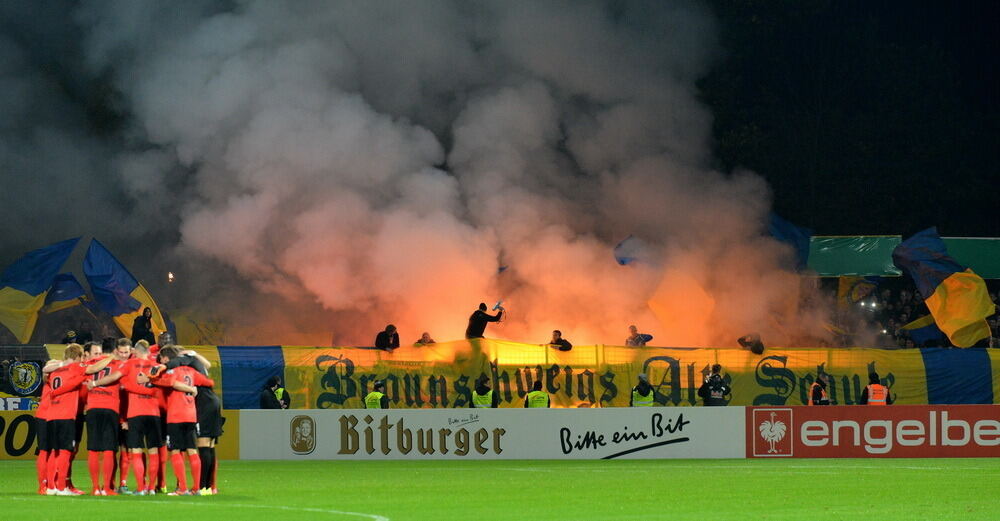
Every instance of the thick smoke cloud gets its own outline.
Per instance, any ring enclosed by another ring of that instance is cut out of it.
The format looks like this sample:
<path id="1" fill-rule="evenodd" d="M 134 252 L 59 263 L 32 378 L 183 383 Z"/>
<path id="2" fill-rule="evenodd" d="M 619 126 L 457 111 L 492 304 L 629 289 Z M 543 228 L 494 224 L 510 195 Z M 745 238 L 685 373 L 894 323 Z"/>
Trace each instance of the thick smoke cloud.
<path id="1" fill-rule="evenodd" d="M 18 168 L 52 179 L 16 183 L 29 203 L 44 198 L 42 183 L 66 186 L 102 207 L 69 226 L 60 218 L 43 219 L 44 235 L 59 239 L 80 223 L 128 251 L 141 274 L 176 269 L 183 279 L 171 304 L 227 322 L 227 341 L 269 343 L 367 343 L 386 322 L 398 325 L 406 342 L 426 330 L 439 339 L 460 338 L 468 315 L 478 302 L 503 298 L 511 314 L 489 334 L 524 341 L 544 342 L 556 327 L 575 343 L 620 343 L 632 322 L 655 335 L 658 345 L 732 345 L 736 337 L 753 330 L 776 343 L 798 342 L 821 327 L 824 306 L 802 306 L 798 277 L 784 268 L 792 252 L 761 234 L 770 203 L 768 186 L 751 172 L 726 176 L 708 168 L 711 115 L 697 100 L 695 83 L 717 53 L 713 20 L 703 5 L 684 2 L 492 2 L 445 1 L 313 2 L 148 2 L 128 0 L 87 2 L 74 6 L 68 30 L 80 33 L 74 44 L 86 89 L 107 89 L 123 122 L 106 136 L 95 136 L 88 121 L 74 121 L 72 102 L 38 87 L 46 82 L 20 60 L 3 61 L 4 135 L 26 136 L 18 147 L 53 152 L 51 162 L 35 157 Z M 620 267 L 612 259 L 612 246 L 631 233 L 650 244 L 648 256 L 635 265 Z M 16 58 L 20 49 L 4 42 L 0 53 Z M 136 241 L 156 238 L 156 244 L 137 249 Z M 4 166 L 17 160 L 5 150 Z"/>

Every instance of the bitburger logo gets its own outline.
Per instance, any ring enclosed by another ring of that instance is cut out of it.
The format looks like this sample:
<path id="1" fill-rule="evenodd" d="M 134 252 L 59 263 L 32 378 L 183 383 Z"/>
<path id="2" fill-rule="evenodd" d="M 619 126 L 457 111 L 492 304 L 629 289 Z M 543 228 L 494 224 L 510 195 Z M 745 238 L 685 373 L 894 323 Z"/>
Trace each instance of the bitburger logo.
<path id="1" fill-rule="evenodd" d="M 316 447 L 316 437 L 317 433 L 314 419 L 306 415 L 299 415 L 292 418 L 290 422 L 290 447 L 295 454 L 304 455 L 312 453 Z"/>
<path id="2" fill-rule="evenodd" d="M 39 365 L 34 362 L 16 362 L 9 365 L 8 374 L 13 389 L 17 394 L 24 395 L 30 395 L 38 388 L 41 382 L 41 373 Z"/>

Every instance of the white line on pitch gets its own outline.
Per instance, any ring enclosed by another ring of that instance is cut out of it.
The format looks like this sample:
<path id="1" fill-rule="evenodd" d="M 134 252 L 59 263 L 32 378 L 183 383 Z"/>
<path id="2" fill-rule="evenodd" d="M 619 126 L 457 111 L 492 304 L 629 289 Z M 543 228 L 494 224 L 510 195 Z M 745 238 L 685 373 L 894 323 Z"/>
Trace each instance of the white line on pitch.
<path id="1" fill-rule="evenodd" d="M 391 521 L 388 517 L 372 514 L 306 507 L 292 507 L 276 505 L 264 505 L 198 502 L 186 504 L 196 504 L 202 507 L 217 507 L 224 508 L 228 507 L 245 508 L 271 509 L 289 511 L 294 511 L 342 515 L 366 518 L 375 521 Z M 157 504 L 172 505 L 185 504 L 181 501 L 161 501 L 141 499 L 136 503 L 149 504 Z M 50 498 L 32 497 L 12 497 L 8 500 L 23 501 L 35 501 L 39 500 L 52 501 Z M 88 498 L 88 502 L 115 502 L 123 505 L 127 503 L 112 500 L 97 498 Z"/>

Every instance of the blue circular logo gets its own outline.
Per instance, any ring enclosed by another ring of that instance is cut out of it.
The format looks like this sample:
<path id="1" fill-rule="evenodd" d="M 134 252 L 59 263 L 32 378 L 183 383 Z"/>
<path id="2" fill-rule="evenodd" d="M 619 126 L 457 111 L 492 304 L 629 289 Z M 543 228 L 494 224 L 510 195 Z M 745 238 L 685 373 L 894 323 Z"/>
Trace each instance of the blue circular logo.
<path id="1" fill-rule="evenodd" d="M 10 364 L 9 369 L 9 380 L 15 392 L 22 395 L 29 395 L 38 389 L 41 383 L 41 372 L 39 364 L 35 362 L 15 362 Z"/>

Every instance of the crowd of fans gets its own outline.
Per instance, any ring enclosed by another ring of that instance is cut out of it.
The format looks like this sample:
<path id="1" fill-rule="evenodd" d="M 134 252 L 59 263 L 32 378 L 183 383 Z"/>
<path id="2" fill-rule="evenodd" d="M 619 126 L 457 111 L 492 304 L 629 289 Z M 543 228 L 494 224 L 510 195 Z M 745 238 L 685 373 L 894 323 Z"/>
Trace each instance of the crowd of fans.
<path id="1" fill-rule="evenodd" d="M 910 279 L 905 277 L 875 279 L 871 288 L 859 298 L 847 302 L 838 294 L 837 279 L 826 279 L 821 286 L 830 296 L 839 298 L 837 313 L 833 324 L 838 331 L 847 331 L 836 339 L 832 346 L 875 345 L 879 347 L 913 348 L 918 347 L 946 347 L 951 344 L 943 336 L 928 340 L 912 334 L 905 326 L 929 314 L 929 310 Z M 55 313 L 46 320 L 39 320 L 35 338 L 43 337 L 59 343 L 80 343 L 117 335 L 117 330 L 110 320 L 99 320 L 80 306 Z M 471 338 L 482 336 L 487 324 L 500 319 L 503 312 L 492 315 L 480 308 L 470 318 L 470 327 L 476 330 L 466 334 Z M 377 349 L 394 350 L 402 345 L 395 327 L 391 324 L 378 334 L 374 344 Z M 653 337 L 641 332 L 633 324 L 624 339 L 615 339 L 612 343 L 623 342 L 626 346 L 642 347 Z M 1000 316 L 995 314 L 987 319 L 992 339 L 981 342 L 983 346 L 1000 347 Z M 1000 294 L 1000 280 L 986 280 L 991 300 L 996 303 Z M 567 350 L 573 348 L 560 331 L 557 339 L 545 343 L 558 349 Z M 435 344 L 429 332 L 425 332 L 411 344 L 417 347 Z M 0 327 L 0 344 L 16 344 L 16 339 L 4 328 Z M 857 335 L 860 329 L 868 331 L 868 335 Z M 876 332 L 873 341 L 870 332 Z"/>
<path id="2" fill-rule="evenodd" d="M 859 318 L 881 334 L 878 343 L 883 347 L 913 348 L 918 347 L 946 347 L 951 345 L 943 335 L 933 339 L 914 338 L 913 330 L 903 327 L 931 314 L 929 310 L 910 279 L 903 277 L 898 278 L 881 278 L 870 292 L 856 302 L 840 303 L 840 319 L 842 324 L 850 322 L 852 318 Z M 998 330 L 998 318 L 995 314 L 986 320 L 990 328 L 992 340 L 983 340 L 983 346 L 1000 347 L 1000 334 Z M 987 281 L 990 299 L 996 304 L 998 292 L 994 281 Z M 846 304 L 850 309 L 843 309 Z"/>

